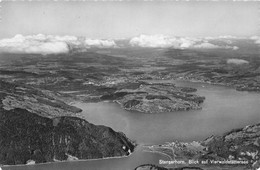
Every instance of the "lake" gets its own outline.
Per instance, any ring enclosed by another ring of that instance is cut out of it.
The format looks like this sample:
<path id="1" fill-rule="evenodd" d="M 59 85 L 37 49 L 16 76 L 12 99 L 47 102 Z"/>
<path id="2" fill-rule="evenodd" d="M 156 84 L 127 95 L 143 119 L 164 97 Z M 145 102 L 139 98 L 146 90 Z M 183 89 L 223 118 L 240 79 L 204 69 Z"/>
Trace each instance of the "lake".
<path id="1" fill-rule="evenodd" d="M 221 134 L 235 128 L 239 128 L 248 125 L 258 123 L 260 119 L 260 94 L 258 93 L 236 91 L 235 89 L 228 87 L 216 85 L 211 85 L 204 83 L 197 83 L 181 81 L 175 81 L 177 86 L 193 87 L 199 90 L 195 93 L 206 97 L 206 99 L 202 105 L 203 110 L 173 112 L 156 114 L 148 114 L 122 110 L 118 104 L 109 102 L 93 103 L 75 103 L 74 105 L 82 109 L 82 113 L 86 118 L 90 122 L 97 125 L 105 125 L 110 127 L 117 131 L 122 131 L 131 139 L 136 141 L 139 145 L 154 144 L 158 144 L 178 140 L 184 141 L 201 140 L 212 135 Z M 167 158 L 161 155 L 143 152 L 140 145 L 131 156 L 123 158 L 114 158 L 102 160 L 92 160 L 71 162 L 51 163 L 38 165 L 6 167 L 2 169 L 16 170 L 21 169 L 30 170 L 35 169 L 40 170 L 44 169 L 57 170 L 89 170 L 95 169 L 100 170 L 130 170 L 139 165 L 149 163 L 158 164 L 160 159 L 166 160 Z"/>

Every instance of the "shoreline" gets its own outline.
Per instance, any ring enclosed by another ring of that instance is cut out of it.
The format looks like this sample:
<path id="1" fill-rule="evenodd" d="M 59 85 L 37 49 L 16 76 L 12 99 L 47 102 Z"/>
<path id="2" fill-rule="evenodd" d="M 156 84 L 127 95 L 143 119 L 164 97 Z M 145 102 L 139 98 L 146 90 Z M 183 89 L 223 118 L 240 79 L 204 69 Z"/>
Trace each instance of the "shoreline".
<path id="1" fill-rule="evenodd" d="M 56 163 L 60 163 L 75 162 L 91 161 L 98 161 L 105 160 L 114 159 L 118 159 L 127 158 L 131 156 L 133 152 L 132 151 L 129 155 L 119 156 L 111 157 L 99 158 L 91 159 L 87 159 L 71 160 L 56 161 L 50 162 L 41 163 L 29 164 L 24 164 L 8 165 L 0 165 L 0 168 L 11 167 L 26 166 L 32 166 L 43 165 Z"/>

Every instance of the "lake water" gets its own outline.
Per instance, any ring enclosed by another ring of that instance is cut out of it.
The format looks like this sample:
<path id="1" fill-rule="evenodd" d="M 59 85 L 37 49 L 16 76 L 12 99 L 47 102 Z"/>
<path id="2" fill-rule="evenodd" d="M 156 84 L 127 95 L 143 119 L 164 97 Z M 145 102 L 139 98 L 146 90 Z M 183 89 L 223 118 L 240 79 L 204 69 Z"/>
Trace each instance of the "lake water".
<path id="1" fill-rule="evenodd" d="M 179 81 L 175 83 L 180 86 L 193 87 L 199 90 L 195 93 L 207 97 L 202 106 L 203 110 L 173 112 L 169 113 L 152 114 L 148 114 L 126 111 L 119 107 L 119 104 L 107 102 L 97 103 L 77 103 L 74 105 L 84 110 L 82 111 L 87 120 L 92 123 L 98 125 L 106 125 L 113 128 L 116 131 L 122 131 L 131 139 L 135 140 L 139 145 L 164 143 L 168 141 L 180 140 L 183 141 L 202 140 L 207 137 L 214 135 L 221 134 L 235 128 L 243 127 L 250 124 L 254 124 L 260 121 L 260 93 L 240 92 L 228 87 L 222 86 L 212 85 L 201 83 L 194 83 L 182 81 Z M 90 170 L 94 169 L 101 170 L 130 170 L 139 165 L 149 163 L 158 164 L 160 158 L 166 160 L 167 158 L 161 155 L 143 152 L 140 145 L 131 156 L 124 158 L 115 158 L 103 160 L 82 161 L 72 162 L 53 163 L 41 165 L 25 166 L 7 167 L 2 169 L 23 169 L 30 170 L 34 169 L 69 170 L 75 169 L 76 170 Z"/>

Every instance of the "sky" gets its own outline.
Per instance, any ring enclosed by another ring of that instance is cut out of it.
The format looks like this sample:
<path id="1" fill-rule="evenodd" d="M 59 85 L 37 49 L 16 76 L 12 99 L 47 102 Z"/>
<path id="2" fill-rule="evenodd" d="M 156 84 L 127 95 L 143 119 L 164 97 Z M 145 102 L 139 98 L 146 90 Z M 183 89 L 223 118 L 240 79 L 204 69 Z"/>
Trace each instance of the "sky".
<path id="1" fill-rule="evenodd" d="M 124 38 L 128 38 L 144 34 L 160 34 L 172 36 L 185 36 L 198 37 L 227 35 L 240 36 L 246 36 L 259 35 L 260 27 L 260 13 L 258 9 L 260 9 L 260 2 L 225 2 L 221 1 L 213 2 L 198 1 L 194 2 L 174 1 L 153 1 L 149 2 L 141 1 L 104 2 L 100 1 L 96 2 L 90 1 L 86 2 L 64 1 L 46 1 L 48 2 L 37 1 L 33 2 L 29 1 L 2 1 L 1 6 L 0 39 L 13 37 L 17 34 L 28 35 L 38 34 L 53 35 L 58 35 L 62 36 L 67 35 L 82 36 L 90 38 L 109 39 Z"/>

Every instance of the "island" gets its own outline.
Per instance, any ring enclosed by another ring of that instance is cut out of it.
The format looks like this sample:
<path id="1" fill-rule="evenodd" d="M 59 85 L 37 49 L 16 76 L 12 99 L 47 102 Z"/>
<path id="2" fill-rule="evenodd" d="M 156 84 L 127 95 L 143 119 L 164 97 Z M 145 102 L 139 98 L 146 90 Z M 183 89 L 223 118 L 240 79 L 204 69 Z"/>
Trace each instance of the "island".
<path id="1" fill-rule="evenodd" d="M 177 87 L 173 84 L 165 83 L 150 83 L 142 81 L 139 87 L 135 89 L 125 89 L 125 88 L 108 95 L 104 95 L 100 98 L 103 100 L 111 100 L 115 101 L 120 104 L 120 106 L 126 110 L 136 111 L 140 112 L 149 113 L 161 113 L 166 112 L 183 111 L 201 109 L 200 105 L 205 99 L 205 97 L 199 96 L 195 94 L 190 93 L 197 90 L 193 88 Z"/>

